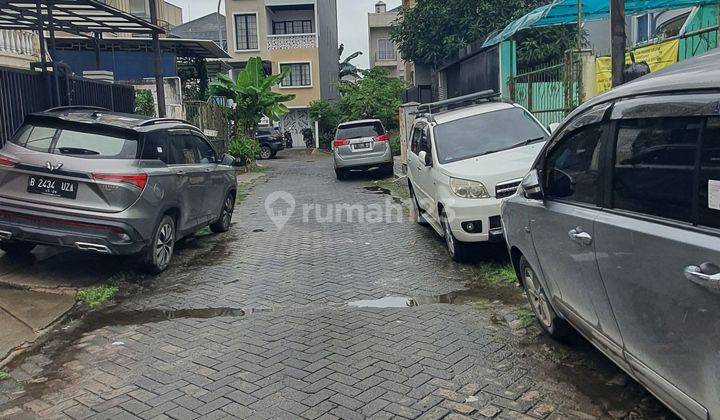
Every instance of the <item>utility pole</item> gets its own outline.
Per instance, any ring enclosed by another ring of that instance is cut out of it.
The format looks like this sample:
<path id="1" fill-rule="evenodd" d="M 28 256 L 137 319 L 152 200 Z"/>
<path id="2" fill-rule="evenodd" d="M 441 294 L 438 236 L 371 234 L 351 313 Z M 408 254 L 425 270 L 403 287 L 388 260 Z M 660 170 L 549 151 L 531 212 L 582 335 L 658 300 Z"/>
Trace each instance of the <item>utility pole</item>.
<path id="1" fill-rule="evenodd" d="M 162 54 L 160 45 L 159 34 L 157 31 L 153 31 L 152 37 L 152 41 L 154 56 L 154 64 L 157 100 L 158 115 L 161 119 L 166 117 L 166 110 L 164 86 L 164 82 L 162 62 Z M 151 23 L 157 27 L 158 26 L 158 17 L 157 0 L 149 0 L 150 15 Z"/>
<path id="2" fill-rule="evenodd" d="M 578 4 L 577 5 L 577 51 L 579 52 L 583 50 L 583 19 L 584 21 L 583 14 L 583 0 L 577 0 Z"/>
<path id="3" fill-rule="evenodd" d="M 612 82 L 613 88 L 624 83 L 625 54 L 626 46 L 625 19 L 624 0 L 611 0 L 610 5 L 611 45 L 612 50 L 611 55 Z"/>

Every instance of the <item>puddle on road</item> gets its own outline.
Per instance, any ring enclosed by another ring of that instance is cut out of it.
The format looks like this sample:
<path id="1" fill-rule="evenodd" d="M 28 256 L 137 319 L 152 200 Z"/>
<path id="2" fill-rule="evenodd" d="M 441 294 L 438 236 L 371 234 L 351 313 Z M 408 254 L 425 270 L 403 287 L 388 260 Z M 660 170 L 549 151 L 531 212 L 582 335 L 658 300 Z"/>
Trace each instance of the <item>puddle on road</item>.
<path id="1" fill-rule="evenodd" d="M 97 345 L 107 345 L 106 337 L 99 336 L 95 337 L 93 333 L 106 327 L 141 325 L 179 319 L 209 319 L 223 317 L 242 317 L 267 310 L 220 307 L 213 308 L 165 310 L 155 309 L 132 311 L 91 312 L 60 329 L 55 329 L 45 342 L 34 349 L 14 359 L 7 367 L 10 372 L 21 370 L 32 373 L 32 379 L 17 382 L 14 390 L 9 384 L 4 384 L 11 399 L 5 404 L 0 404 L 0 412 L 7 406 L 17 407 L 37 399 L 49 392 L 59 392 L 64 388 L 70 363 L 74 361 L 80 352 L 74 350 L 87 344 L 85 340 L 96 341 Z M 117 342 L 112 345 L 122 345 L 122 342 Z M 9 393 L 17 393 L 14 397 Z"/>
<path id="2" fill-rule="evenodd" d="M 516 305 L 524 302 L 522 293 L 518 289 L 507 287 L 487 285 L 476 285 L 466 290 L 454 291 L 449 293 L 437 295 L 407 297 L 399 296 L 387 296 L 379 299 L 367 300 L 361 300 L 348 302 L 348 306 L 354 307 L 377 308 L 394 308 L 413 307 L 434 304 L 462 304 L 483 301 L 497 301 L 509 305 Z"/>

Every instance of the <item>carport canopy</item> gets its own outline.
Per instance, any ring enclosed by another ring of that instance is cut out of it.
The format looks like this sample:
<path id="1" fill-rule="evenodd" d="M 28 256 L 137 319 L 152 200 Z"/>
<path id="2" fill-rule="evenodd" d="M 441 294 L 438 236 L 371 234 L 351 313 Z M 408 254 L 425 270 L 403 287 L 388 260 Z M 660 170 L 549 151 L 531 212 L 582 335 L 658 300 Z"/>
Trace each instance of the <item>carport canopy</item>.
<path id="1" fill-rule="evenodd" d="M 0 0 L 0 29 L 37 31 L 40 41 L 40 66 L 44 74 L 48 69 L 45 54 L 45 30 L 49 33 L 49 51 L 54 60 L 56 42 L 55 31 L 61 31 L 84 37 L 101 38 L 103 33 L 118 33 L 149 34 L 153 39 L 153 47 L 155 66 L 155 74 L 158 103 L 158 112 L 161 117 L 165 117 L 165 104 L 162 66 L 160 55 L 159 35 L 165 32 L 162 28 L 150 22 L 96 0 Z M 51 62 L 53 83 L 50 92 L 56 104 L 63 105 L 59 85 L 58 68 L 57 63 Z M 155 12 L 156 0 L 149 0 L 151 12 L 151 20 L 157 23 L 157 17 Z"/>
<path id="2" fill-rule="evenodd" d="M 165 33 L 163 29 L 144 20 L 95 0 L 52 0 L 28 1 L 0 0 L 0 29 L 38 30 L 39 26 L 38 18 L 42 19 L 44 25 L 51 26 L 55 29 L 79 35 L 108 32 L 117 33 L 135 33 L 142 34 Z"/>

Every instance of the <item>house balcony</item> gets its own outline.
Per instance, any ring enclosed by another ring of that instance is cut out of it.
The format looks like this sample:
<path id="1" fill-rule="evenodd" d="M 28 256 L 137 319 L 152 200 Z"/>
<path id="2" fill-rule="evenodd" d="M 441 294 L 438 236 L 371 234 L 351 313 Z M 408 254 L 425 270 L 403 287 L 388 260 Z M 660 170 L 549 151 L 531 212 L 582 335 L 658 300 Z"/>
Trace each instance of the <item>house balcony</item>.
<path id="1" fill-rule="evenodd" d="M 34 60 L 39 58 L 39 53 L 37 45 L 37 38 L 35 34 L 31 32 L 19 30 L 8 30 L 2 29 L 0 32 L 0 55 L 13 56 L 21 59 Z"/>
<path id="2" fill-rule="evenodd" d="M 279 50 L 302 49 L 317 48 L 317 38 L 315 33 L 308 33 L 306 34 L 273 35 L 267 35 L 267 47 L 268 51 Z"/>

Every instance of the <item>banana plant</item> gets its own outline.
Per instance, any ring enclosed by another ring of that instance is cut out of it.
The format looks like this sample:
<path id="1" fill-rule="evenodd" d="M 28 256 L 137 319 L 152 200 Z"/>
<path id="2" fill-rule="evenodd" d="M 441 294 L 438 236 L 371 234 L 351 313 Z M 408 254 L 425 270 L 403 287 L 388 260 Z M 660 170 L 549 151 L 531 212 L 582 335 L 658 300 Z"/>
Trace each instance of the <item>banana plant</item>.
<path id="1" fill-rule="evenodd" d="M 232 80 L 228 75 L 219 74 L 216 80 L 209 85 L 212 95 L 225 97 L 232 100 L 235 104 L 235 108 L 231 111 L 234 124 L 232 135 L 233 139 L 238 136 L 239 130 L 243 130 L 246 135 L 254 139 L 257 127 L 264 116 L 268 117 L 271 121 L 278 121 L 282 115 L 290 111 L 284 103 L 294 99 L 296 95 L 278 93 L 271 89 L 279 84 L 289 73 L 289 69 L 286 69 L 279 74 L 267 76 L 263 69 L 263 63 L 260 57 L 254 57 L 249 60 L 243 70 L 238 73 L 236 80 Z"/>

